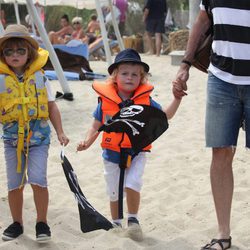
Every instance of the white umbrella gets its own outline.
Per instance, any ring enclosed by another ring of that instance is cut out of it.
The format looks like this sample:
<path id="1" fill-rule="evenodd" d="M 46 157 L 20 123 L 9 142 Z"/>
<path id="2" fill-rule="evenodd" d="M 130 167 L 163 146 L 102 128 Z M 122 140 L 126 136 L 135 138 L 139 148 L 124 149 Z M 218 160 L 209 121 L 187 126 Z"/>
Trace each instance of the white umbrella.
<path id="1" fill-rule="evenodd" d="M 80 9 L 86 8 L 87 9 L 95 9 L 96 7 L 96 5 L 95 0 L 33 0 L 33 4 L 34 3 L 38 2 L 39 4 L 48 6 L 55 5 L 59 5 L 72 6 L 77 8 Z M 26 4 L 26 0 L 1 0 L 5 3 L 14 3 L 16 2 L 22 4 Z M 99 1 L 101 5 L 103 4 L 107 5 L 108 4 L 108 0 L 101 0 Z"/>
<path id="2" fill-rule="evenodd" d="M 13 3 L 15 7 L 16 16 L 17 18 L 17 22 L 20 23 L 18 9 L 17 4 L 27 4 L 28 11 L 35 23 L 42 38 L 46 48 L 49 52 L 51 61 L 57 73 L 59 81 L 63 89 L 64 93 L 70 93 L 70 89 L 67 82 L 65 77 L 61 66 L 54 50 L 48 38 L 47 33 L 44 27 L 41 22 L 36 9 L 33 3 L 38 3 L 42 5 L 61 5 L 72 6 L 77 8 L 81 8 L 96 9 L 98 16 L 100 20 L 101 29 L 107 61 L 110 66 L 111 62 L 111 54 L 110 49 L 108 43 L 107 34 L 101 9 L 101 5 L 112 5 L 111 0 L 3 0 L 4 3 Z M 123 45 L 120 33 L 115 18 L 112 21 L 115 29 L 119 44 L 121 49 L 124 49 L 124 45 Z M 113 18 L 115 13 L 112 13 Z"/>

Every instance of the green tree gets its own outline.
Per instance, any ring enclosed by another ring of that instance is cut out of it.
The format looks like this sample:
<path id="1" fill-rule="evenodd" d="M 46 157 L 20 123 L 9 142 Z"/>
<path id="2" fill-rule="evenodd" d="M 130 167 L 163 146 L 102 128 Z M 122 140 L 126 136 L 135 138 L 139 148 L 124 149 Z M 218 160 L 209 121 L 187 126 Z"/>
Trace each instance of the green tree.
<path id="1" fill-rule="evenodd" d="M 47 32 L 48 31 L 53 30 L 57 30 L 61 28 L 60 25 L 60 20 L 62 15 L 67 14 L 69 17 L 70 21 L 76 16 L 82 17 L 83 21 L 83 27 L 85 28 L 87 27 L 87 23 L 89 22 L 91 14 L 95 12 L 95 10 L 90 10 L 86 9 L 80 10 L 72 7 L 64 6 L 48 6 L 46 7 L 45 8 L 46 24 L 45 24 Z"/>
<path id="2" fill-rule="evenodd" d="M 168 5 L 169 7 L 173 13 L 177 10 L 188 10 L 189 6 L 189 0 L 167 0 Z"/>

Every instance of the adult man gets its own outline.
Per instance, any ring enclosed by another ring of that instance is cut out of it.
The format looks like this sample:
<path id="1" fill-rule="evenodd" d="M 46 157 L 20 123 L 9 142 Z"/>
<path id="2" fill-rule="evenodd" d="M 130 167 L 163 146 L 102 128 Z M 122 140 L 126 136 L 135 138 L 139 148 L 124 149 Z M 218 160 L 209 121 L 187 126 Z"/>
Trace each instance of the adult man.
<path id="1" fill-rule="evenodd" d="M 161 49 L 162 43 L 162 38 L 161 34 L 166 32 L 165 31 L 165 26 L 164 28 L 165 19 L 167 12 L 167 7 L 166 0 L 147 0 L 144 8 L 143 17 L 143 22 L 145 22 L 147 39 L 149 50 L 149 54 L 154 54 L 154 49 L 152 37 L 152 34 L 155 34 L 155 42 L 156 56 L 160 56 Z"/>
<path id="2" fill-rule="evenodd" d="M 250 148 L 250 73 L 249 69 L 250 65 L 250 1 L 246 0 L 229 1 L 217 0 L 209 1 L 213 16 L 214 28 L 214 37 L 212 47 L 211 62 L 209 68 L 207 92 L 206 123 L 206 146 L 212 148 L 211 179 L 211 183 L 217 217 L 218 227 L 218 232 L 217 239 L 213 240 L 201 249 L 216 249 L 222 250 L 231 248 L 230 225 L 230 217 L 233 192 L 233 179 L 232 164 L 236 148 L 238 135 L 242 120 L 245 120 L 246 143 L 246 147 Z M 202 0 L 201 10 L 191 32 L 184 58 L 177 74 L 176 80 L 173 83 L 173 92 L 176 97 L 184 95 L 187 89 L 186 82 L 189 77 L 189 70 L 201 34 L 207 30 L 210 24 L 210 21 L 204 9 L 205 0 Z"/>

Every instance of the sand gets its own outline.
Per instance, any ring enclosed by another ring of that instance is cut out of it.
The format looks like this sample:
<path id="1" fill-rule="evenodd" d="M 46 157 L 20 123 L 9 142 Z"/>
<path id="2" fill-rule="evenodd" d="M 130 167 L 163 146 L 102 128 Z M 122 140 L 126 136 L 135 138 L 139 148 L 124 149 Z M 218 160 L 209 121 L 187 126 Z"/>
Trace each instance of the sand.
<path id="1" fill-rule="evenodd" d="M 52 233 L 52 241 L 40 246 L 35 240 L 35 223 L 36 215 L 31 188 L 27 185 L 25 190 L 23 215 L 25 233 L 16 240 L 9 242 L 0 241 L 0 249 L 9 250 L 40 249 L 77 249 L 118 250 L 123 249 L 135 250 L 139 249 L 156 250 L 191 250 L 198 249 L 217 234 L 216 219 L 210 187 L 209 172 L 211 153 L 210 149 L 205 148 L 204 125 L 206 82 L 206 74 L 192 68 L 190 74 L 188 95 L 184 98 L 176 115 L 170 122 L 169 129 L 154 144 L 152 151 L 148 156 L 148 161 L 144 176 L 144 184 L 141 195 L 141 204 L 139 216 L 145 239 L 141 242 L 134 241 L 117 232 L 100 230 L 88 233 L 81 233 L 77 204 L 68 187 L 60 162 L 60 154 L 61 148 L 53 130 L 48 165 L 48 175 L 50 198 L 48 220 Z M 110 219 L 108 200 L 105 189 L 100 143 L 100 138 L 86 151 L 76 153 L 76 146 L 80 139 L 83 139 L 92 120 L 92 114 L 97 102 L 97 97 L 91 87 L 92 81 L 73 81 L 69 83 L 75 99 L 72 103 L 63 99 L 57 101 L 62 117 L 64 130 L 70 139 L 70 143 L 65 149 L 65 153 L 72 165 L 78 177 L 79 182 L 84 193 L 91 204 L 106 217 Z M 235 180 L 235 188 L 232 212 L 232 226 L 233 250 L 245 250 L 250 249 L 250 236 L 249 232 L 250 210 L 249 190 L 250 186 L 250 171 L 247 161 L 249 154 L 244 145 L 244 132 L 240 131 L 239 144 L 235 158 L 234 168 Z M 171 82 L 175 77 L 178 67 L 171 65 L 171 60 L 169 56 L 158 57 L 142 55 L 142 59 L 150 65 L 152 76 L 150 80 L 155 87 L 152 97 L 163 106 L 167 105 L 172 98 L 171 89 Z M 0 148 L 0 160 L 2 164 L 0 171 L 0 233 L 12 222 L 8 206 L 5 169 L 2 142 Z M 107 63 L 98 61 L 94 62 L 89 63 L 96 73 L 106 73 Z M 51 81 L 53 91 L 62 90 L 58 81 Z M 127 226 L 125 219 L 123 225 Z"/>

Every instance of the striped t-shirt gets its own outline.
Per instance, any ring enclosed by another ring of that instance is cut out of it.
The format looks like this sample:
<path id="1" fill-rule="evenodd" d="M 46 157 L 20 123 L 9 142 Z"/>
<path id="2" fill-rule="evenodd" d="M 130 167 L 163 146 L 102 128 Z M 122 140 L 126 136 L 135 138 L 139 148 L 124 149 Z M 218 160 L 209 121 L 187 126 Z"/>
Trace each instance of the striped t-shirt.
<path id="1" fill-rule="evenodd" d="M 209 0 L 213 16 L 214 28 L 214 38 L 212 46 L 212 54 L 209 69 L 214 75 L 220 79 L 230 83 L 245 85 L 250 85 L 250 0 Z M 205 0 L 202 0 L 201 9 L 205 10 L 204 6 Z"/>

